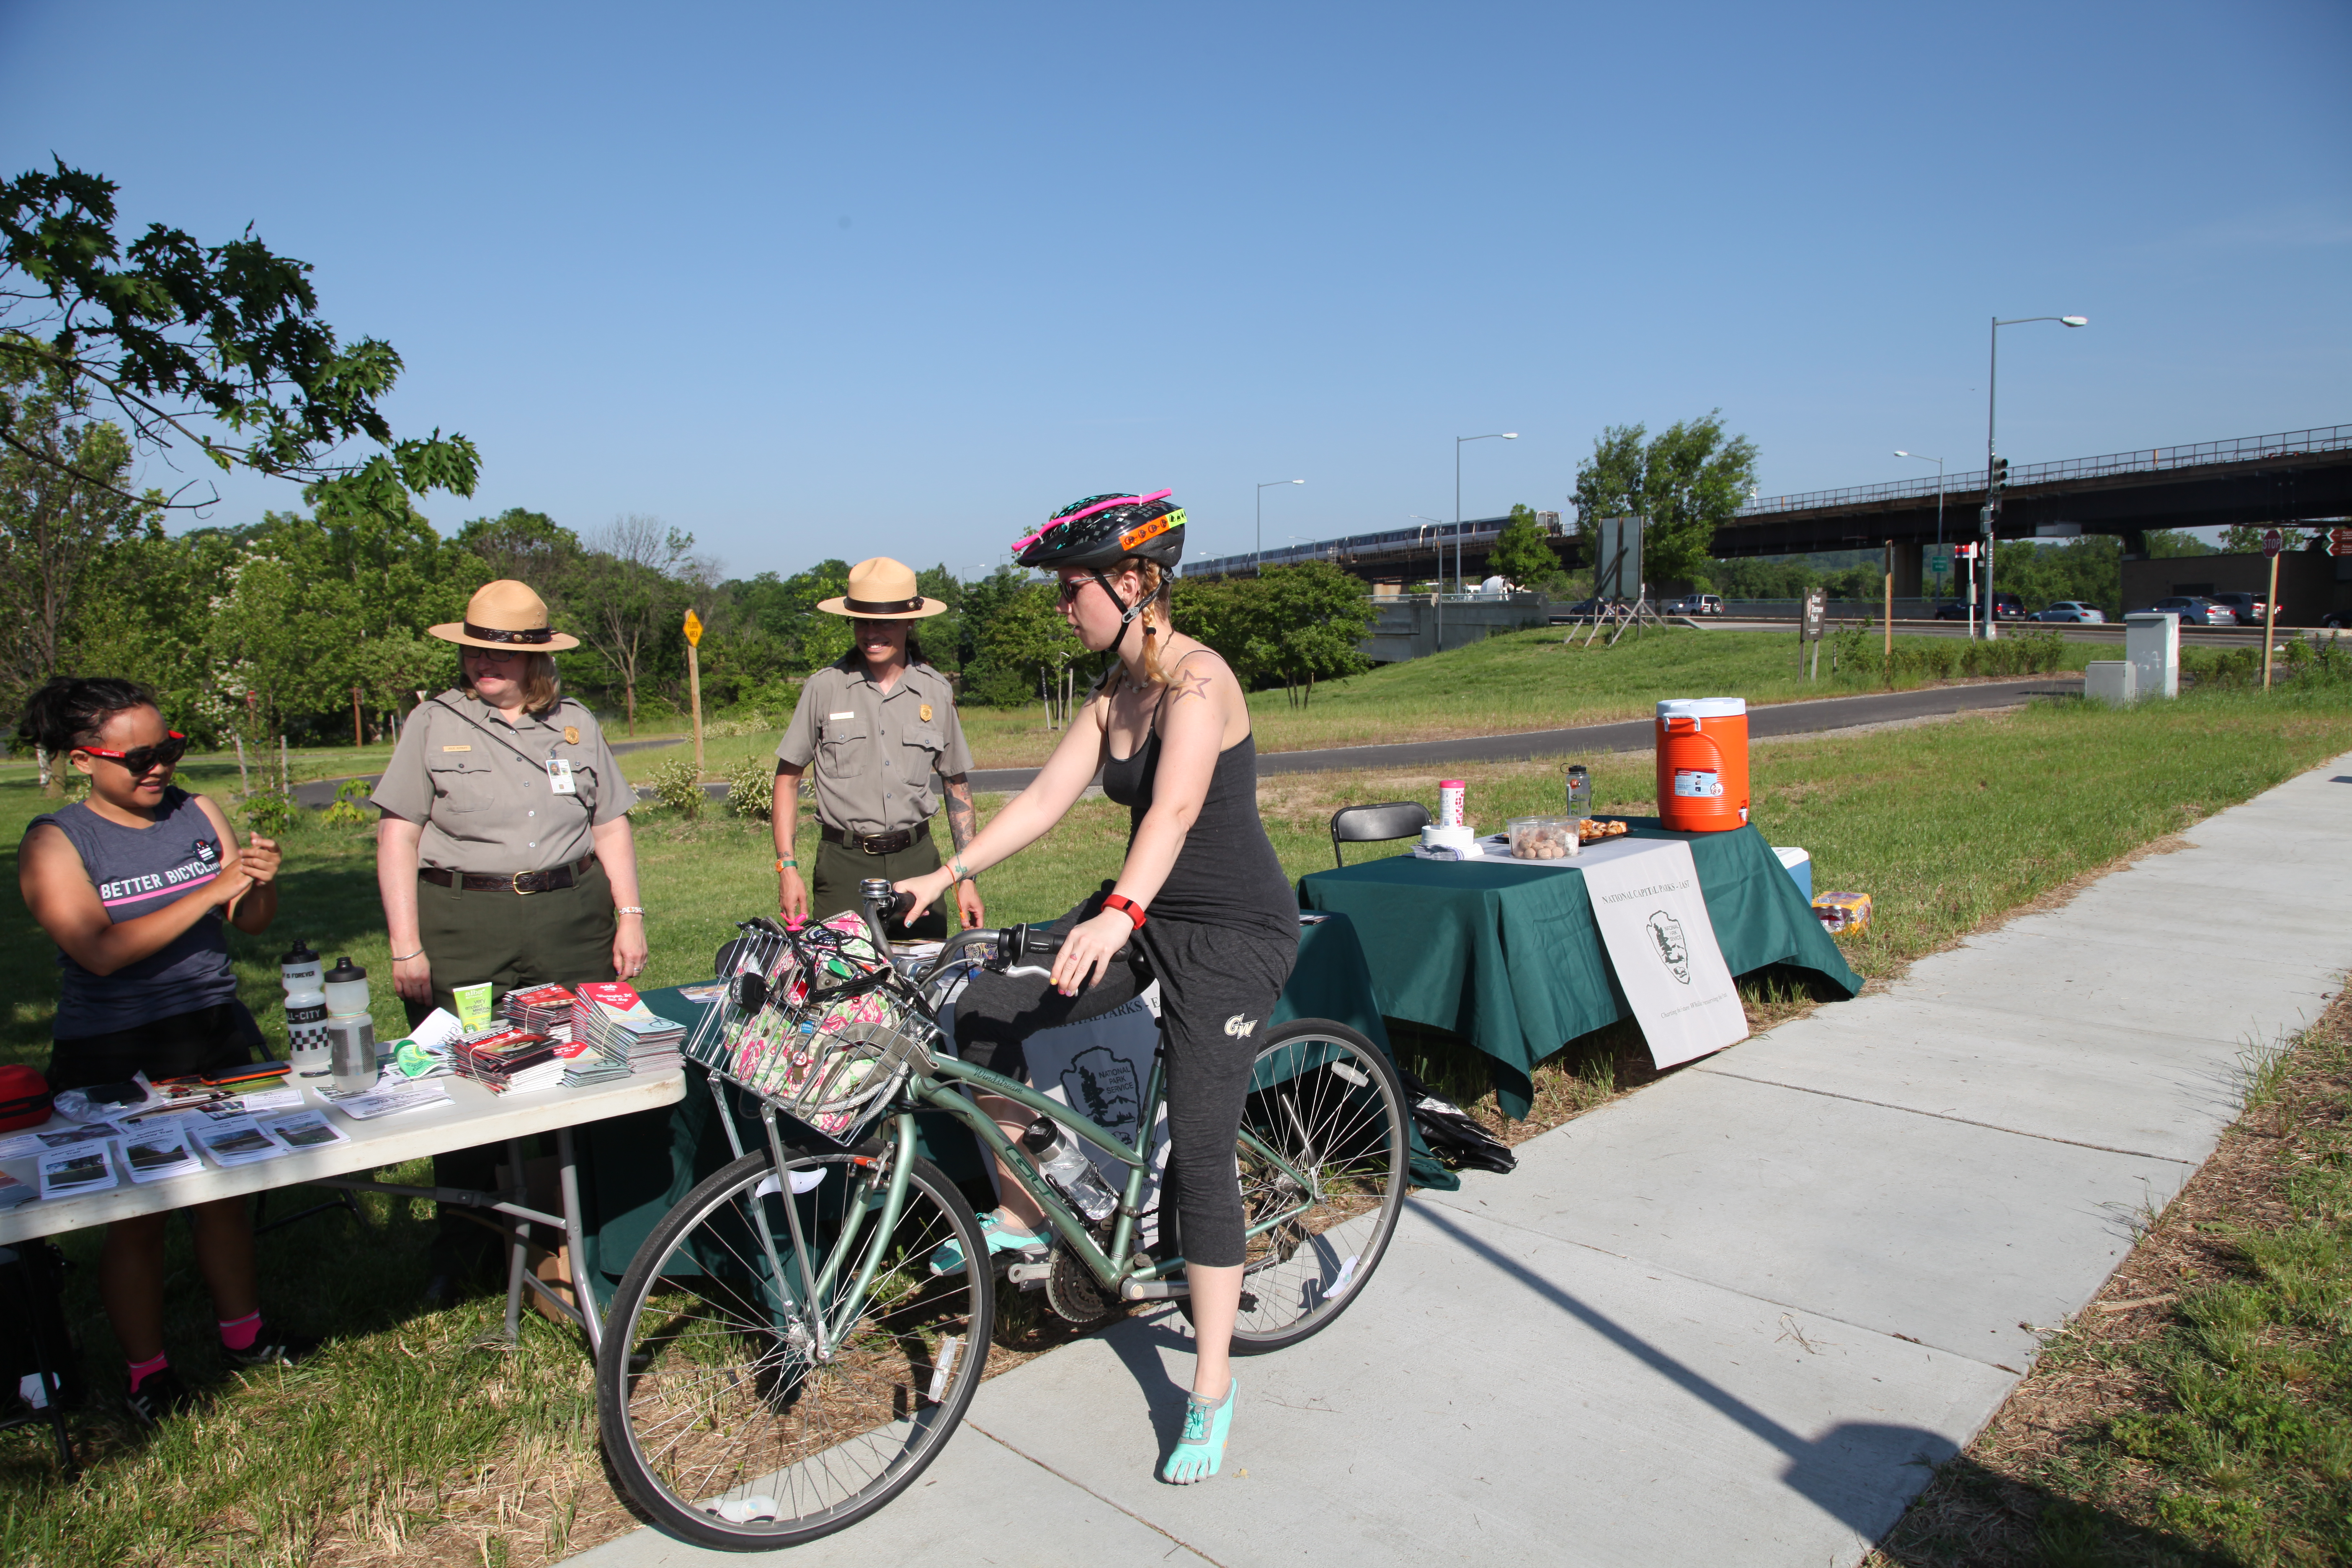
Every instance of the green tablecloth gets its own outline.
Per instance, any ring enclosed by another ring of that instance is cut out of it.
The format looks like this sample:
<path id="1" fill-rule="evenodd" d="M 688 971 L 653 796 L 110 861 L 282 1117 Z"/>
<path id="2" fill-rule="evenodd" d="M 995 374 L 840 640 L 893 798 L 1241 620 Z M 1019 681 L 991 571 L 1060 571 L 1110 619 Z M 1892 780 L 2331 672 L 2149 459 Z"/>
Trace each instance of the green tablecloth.
<path id="1" fill-rule="evenodd" d="M 616 1281 L 654 1225 L 698 1182 L 733 1158 L 704 1069 L 689 1061 L 685 1099 L 663 1110 L 602 1121 L 577 1131 L 587 1267 Z M 1277 1024 L 1299 1017 L 1324 1017 L 1347 1025 L 1393 1055 L 1365 958 L 1350 920 L 1338 918 L 1300 928 L 1297 964 L 1269 1021 Z M 958 1183 L 987 1179 L 977 1142 L 963 1126 L 940 1112 L 918 1117 L 925 1154 Z M 705 1008 L 671 988 L 644 993 L 648 1007 L 693 1029 Z M 1452 1189 L 1459 1181 L 1429 1155 L 1415 1133 L 1413 1178 L 1419 1184 Z M 737 1131 L 748 1150 L 760 1147 L 765 1135 L 748 1097 L 738 1095 Z"/>
<path id="2" fill-rule="evenodd" d="M 1455 1032 L 1493 1059 L 1497 1096 L 1507 1113 L 1524 1117 L 1530 1105 L 1532 1067 L 1569 1041 L 1629 1015 L 1592 915 L 1583 877 L 1576 870 L 1501 863 L 1424 861 L 1408 855 L 1372 860 L 1301 879 L 1303 906 L 1349 915 L 1367 961 L 1381 1014 Z M 1735 976 L 1778 963 L 1806 968 L 1852 996 L 1862 984 L 1764 837 L 1753 826 L 1727 833 L 1672 833 L 1650 819 L 1628 818 L 1633 836 L 1688 842 L 1717 942 Z"/>

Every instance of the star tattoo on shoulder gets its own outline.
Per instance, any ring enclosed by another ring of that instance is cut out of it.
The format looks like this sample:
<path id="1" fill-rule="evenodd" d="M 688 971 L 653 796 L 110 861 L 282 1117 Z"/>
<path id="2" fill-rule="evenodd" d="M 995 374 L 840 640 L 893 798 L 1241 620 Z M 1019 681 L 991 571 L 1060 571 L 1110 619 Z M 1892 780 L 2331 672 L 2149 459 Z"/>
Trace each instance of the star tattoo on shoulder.
<path id="1" fill-rule="evenodd" d="M 1190 696 L 1205 700 L 1209 694 L 1211 679 L 1205 672 L 1181 674 L 1171 687 L 1171 700 L 1181 700 Z"/>

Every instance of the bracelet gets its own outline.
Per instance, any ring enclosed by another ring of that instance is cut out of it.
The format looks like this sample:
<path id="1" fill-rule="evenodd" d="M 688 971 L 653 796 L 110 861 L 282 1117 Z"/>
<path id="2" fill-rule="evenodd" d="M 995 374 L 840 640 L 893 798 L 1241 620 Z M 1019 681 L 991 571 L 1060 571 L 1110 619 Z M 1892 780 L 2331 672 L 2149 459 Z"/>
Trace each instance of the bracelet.
<path id="1" fill-rule="evenodd" d="M 1130 919 L 1135 928 L 1139 930 L 1146 923 L 1146 913 L 1143 907 L 1132 900 L 1116 893 L 1105 895 L 1102 908 L 1121 912 Z"/>
<path id="2" fill-rule="evenodd" d="M 776 862 L 776 868 L 779 873 L 788 868 L 797 868 L 798 864 L 796 858 L 780 858 Z"/>
<path id="3" fill-rule="evenodd" d="M 643 906 L 622 906 L 615 909 L 615 916 L 627 915 L 645 916 L 646 911 Z"/>
<path id="4" fill-rule="evenodd" d="M 425 951 L 421 945 L 415 952 L 406 955 L 394 954 L 392 959 L 394 963 L 406 962 L 423 956 Z"/>

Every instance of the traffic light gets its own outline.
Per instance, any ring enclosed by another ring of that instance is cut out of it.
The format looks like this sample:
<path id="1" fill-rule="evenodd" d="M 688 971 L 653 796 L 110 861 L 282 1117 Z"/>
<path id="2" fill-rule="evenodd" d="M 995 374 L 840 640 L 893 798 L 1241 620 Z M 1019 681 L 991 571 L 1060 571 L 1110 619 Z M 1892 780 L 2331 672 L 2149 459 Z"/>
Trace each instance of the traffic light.
<path id="1" fill-rule="evenodd" d="M 2004 458 L 1995 458 L 1991 462 L 1990 481 L 1990 489 L 1996 492 L 2006 484 L 2010 468 L 2009 460 Z"/>

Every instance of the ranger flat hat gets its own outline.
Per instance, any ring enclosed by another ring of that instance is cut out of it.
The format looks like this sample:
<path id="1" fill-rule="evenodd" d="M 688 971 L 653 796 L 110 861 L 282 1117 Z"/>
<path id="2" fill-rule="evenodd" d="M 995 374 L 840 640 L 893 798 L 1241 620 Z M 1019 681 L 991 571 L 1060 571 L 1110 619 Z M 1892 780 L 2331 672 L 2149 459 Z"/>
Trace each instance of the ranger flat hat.
<path id="1" fill-rule="evenodd" d="M 470 598 L 463 622 L 436 625 L 428 628 L 429 635 L 451 643 L 503 651 L 553 652 L 579 647 L 577 637 L 551 630 L 544 600 L 526 584 L 516 580 L 497 580 L 482 585 Z"/>
<path id="2" fill-rule="evenodd" d="M 879 557 L 865 560 L 849 569 L 846 595 L 821 601 L 816 608 L 824 613 L 866 620 L 909 620 L 942 615 L 949 608 L 943 602 L 920 595 L 916 572 L 894 559 Z"/>

